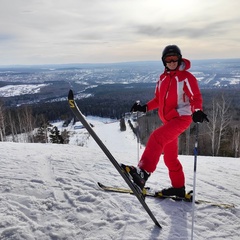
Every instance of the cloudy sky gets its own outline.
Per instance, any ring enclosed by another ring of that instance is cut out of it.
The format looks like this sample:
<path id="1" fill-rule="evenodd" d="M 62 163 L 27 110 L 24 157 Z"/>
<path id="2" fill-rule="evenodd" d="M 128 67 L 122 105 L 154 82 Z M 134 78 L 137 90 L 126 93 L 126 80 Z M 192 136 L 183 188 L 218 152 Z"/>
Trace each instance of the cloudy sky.
<path id="1" fill-rule="evenodd" d="M 155 60 L 160 60 L 162 49 L 169 44 L 177 44 L 182 50 L 183 56 L 192 59 L 231 58 L 240 58 L 240 0 L 234 0 L 115 0 L 0 0 L 0 65 L 23 64 L 74 63 L 98 63 Z"/>

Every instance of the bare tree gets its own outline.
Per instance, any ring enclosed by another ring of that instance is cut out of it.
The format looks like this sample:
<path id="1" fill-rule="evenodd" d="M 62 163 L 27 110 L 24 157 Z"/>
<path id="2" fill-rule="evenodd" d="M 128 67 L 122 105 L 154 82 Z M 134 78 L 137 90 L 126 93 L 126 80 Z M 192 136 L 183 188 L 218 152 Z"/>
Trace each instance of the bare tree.
<path id="1" fill-rule="evenodd" d="M 239 126 L 235 126 L 233 129 L 233 134 L 232 145 L 232 149 L 234 153 L 234 157 L 236 157 L 236 158 L 240 156 L 240 151 L 239 153 L 240 147 L 240 130 Z"/>
<path id="2" fill-rule="evenodd" d="M 24 128 L 28 138 L 28 141 L 33 142 L 34 142 L 33 134 L 34 126 L 34 119 L 32 114 L 32 110 L 31 108 L 26 106 L 25 108 L 24 106 L 23 112 L 24 124 Z"/>
<path id="3" fill-rule="evenodd" d="M 7 113 L 8 119 L 8 125 L 10 129 L 10 132 L 12 136 L 12 140 L 13 142 L 17 142 L 18 140 L 17 130 L 16 125 L 16 120 L 12 115 L 12 113 L 9 109 L 8 111 L 8 115 Z"/>
<path id="4" fill-rule="evenodd" d="M 226 100 L 224 94 L 221 94 L 221 95 L 212 99 L 212 110 L 209 115 L 210 122 L 208 125 L 209 130 L 209 134 L 211 138 L 212 151 L 212 155 L 215 156 L 219 155 L 220 148 L 221 146 L 221 142 L 224 136 L 224 132 L 229 125 L 231 121 L 231 116 L 229 113 L 229 109 L 231 101 L 230 100 Z"/>
<path id="5" fill-rule="evenodd" d="M 21 112 L 22 114 L 21 110 L 18 109 L 17 112 L 17 116 L 18 126 L 18 130 L 20 134 L 23 134 L 24 133 L 23 126 L 23 120 L 22 116 Z M 16 122 L 16 119 L 15 120 Z"/>
<path id="6" fill-rule="evenodd" d="M 19 109 L 18 114 L 19 125 L 21 128 L 20 127 L 20 132 L 25 135 L 25 141 L 27 142 L 31 142 L 35 141 L 33 139 L 34 121 L 32 114 L 32 109 L 30 107 L 26 106 L 22 107 L 24 108 Z"/>
<path id="7" fill-rule="evenodd" d="M 5 112 L 4 107 L 2 102 L 0 102 L 0 141 L 4 141 L 6 137 L 6 131 L 5 133 L 6 128 L 5 123 Z"/>
<path id="8" fill-rule="evenodd" d="M 33 142 L 34 140 L 33 134 L 34 126 L 34 119 L 32 115 L 32 110 L 29 106 L 25 106 L 25 107 L 17 109 L 17 118 L 15 119 L 18 123 L 18 133 L 21 134 L 22 139 L 21 140 L 21 141 L 28 142 Z"/>
<path id="9" fill-rule="evenodd" d="M 217 128 L 218 112 L 216 101 L 215 97 L 214 99 L 213 97 L 212 104 L 212 112 L 209 117 L 210 117 L 210 124 L 208 125 L 209 127 L 209 134 L 211 138 L 211 142 L 212 144 L 211 143 L 212 154 L 214 157 L 215 153 L 216 144 L 215 141 L 216 143 Z"/>

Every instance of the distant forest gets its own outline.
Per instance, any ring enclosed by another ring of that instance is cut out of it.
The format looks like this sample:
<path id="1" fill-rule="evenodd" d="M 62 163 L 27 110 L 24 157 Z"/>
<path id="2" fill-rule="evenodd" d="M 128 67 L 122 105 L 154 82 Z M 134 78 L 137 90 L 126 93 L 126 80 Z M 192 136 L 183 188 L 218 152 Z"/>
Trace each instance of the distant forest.
<path id="1" fill-rule="evenodd" d="M 136 84 L 136 87 L 130 88 L 124 88 L 122 84 L 106 85 L 102 85 L 97 88 L 96 89 L 92 97 L 84 98 L 76 101 L 80 108 L 82 112 L 86 115 L 105 117 L 116 119 L 120 119 L 127 112 L 129 112 L 132 106 L 136 100 L 140 100 L 142 105 L 144 104 L 154 97 L 155 83 L 143 83 L 141 84 Z M 230 103 L 229 110 L 231 110 L 234 118 L 238 118 L 240 115 L 240 89 L 203 89 L 201 90 L 203 97 L 203 106 L 205 111 L 211 110 L 212 100 L 218 96 L 223 95 Z M 41 103 L 32 105 L 32 110 L 34 115 L 44 114 L 50 122 L 59 119 L 63 120 L 73 116 L 71 111 L 68 106 L 67 99 L 66 101 L 49 103 Z"/>
<path id="2" fill-rule="evenodd" d="M 239 149 L 240 141 L 240 89 L 202 89 L 204 104 L 204 111 L 208 116 L 210 123 L 204 123 L 200 125 L 199 147 L 201 155 L 223 156 L 240 157 Z M 154 96 L 155 83 L 140 83 L 128 87 L 122 84 L 102 85 L 96 88 L 93 96 L 77 100 L 77 104 L 85 115 L 89 115 L 119 119 L 125 116 L 125 113 L 130 111 L 131 107 L 136 100 L 140 100 L 143 105 Z M 4 141 L 7 135 L 12 135 L 30 131 L 52 121 L 62 120 L 67 123 L 74 117 L 70 109 L 67 101 L 42 103 L 12 108 L 5 108 L 4 103 L 0 101 L 0 141 Z M 151 132 L 161 124 L 155 111 L 146 114 L 146 116 L 138 119 L 140 131 L 141 142 L 145 144 Z M 179 152 L 182 154 L 191 154 L 194 142 L 194 123 L 190 129 L 181 135 Z M 29 140 L 34 142 L 34 137 Z"/>

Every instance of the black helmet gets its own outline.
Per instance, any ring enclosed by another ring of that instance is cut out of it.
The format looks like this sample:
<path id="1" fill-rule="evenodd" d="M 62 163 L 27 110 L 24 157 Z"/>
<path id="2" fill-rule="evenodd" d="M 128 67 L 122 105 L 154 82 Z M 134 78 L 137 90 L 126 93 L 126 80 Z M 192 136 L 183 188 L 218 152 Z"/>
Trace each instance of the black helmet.
<path id="1" fill-rule="evenodd" d="M 162 53 L 162 59 L 164 66 L 166 65 L 164 61 L 165 57 L 168 56 L 175 55 L 179 57 L 179 64 L 181 63 L 181 59 L 182 57 L 180 48 L 176 45 L 169 45 L 165 47 Z"/>

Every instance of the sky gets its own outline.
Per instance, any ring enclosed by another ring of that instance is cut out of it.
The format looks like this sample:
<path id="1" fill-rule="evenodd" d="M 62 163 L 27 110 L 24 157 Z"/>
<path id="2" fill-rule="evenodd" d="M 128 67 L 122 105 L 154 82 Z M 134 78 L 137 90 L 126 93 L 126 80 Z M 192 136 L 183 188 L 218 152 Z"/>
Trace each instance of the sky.
<path id="1" fill-rule="evenodd" d="M 163 48 L 170 44 L 176 44 L 181 48 L 183 57 L 194 59 L 240 58 L 240 0 L 234 0 L 147 0 L 29 0 L 0 0 L 0 65 L 27 64 L 97 63 L 160 60 Z"/>

